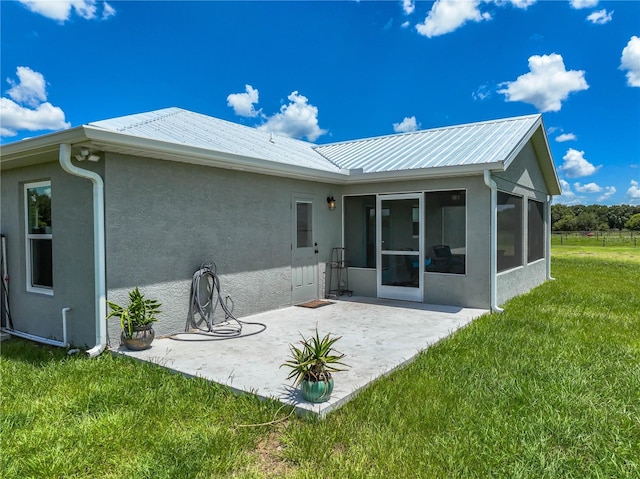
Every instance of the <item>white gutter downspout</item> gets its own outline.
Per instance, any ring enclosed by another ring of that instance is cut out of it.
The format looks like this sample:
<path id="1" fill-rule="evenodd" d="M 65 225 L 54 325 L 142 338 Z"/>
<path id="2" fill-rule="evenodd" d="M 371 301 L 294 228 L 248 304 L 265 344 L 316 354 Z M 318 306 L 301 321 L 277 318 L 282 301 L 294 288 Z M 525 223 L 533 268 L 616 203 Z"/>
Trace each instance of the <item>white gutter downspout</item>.
<path id="1" fill-rule="evenodd" d="M 551 229 L 552 225 L 551 220 L 551 203 L 552 197 L 549 195 L 547 195 L 546 214 L 546 237 L 545 241 L 546 266 L 546 272 L 547 280 L 556 280 L 551 275 Z"/>
<path id="2" fill-rule="evenodd" d="M 490 219 L 490 279 L 491 309 L 493 312 L 502 313 L 504 310 L 497 305 L 497 294 L 496 290 L 497 286 L 497 205 L 497 185 L 491 178 L 490 170 L 484 170 L 484 183 L 490 188 L 491 192 Z"/>
<path id="3" fill-rule="evenodd" d="M 59 163 L 64 170 L 72 175 L 91 180 L 93 187 L 94 247 L 94 278 L 96 305 L 95 317 L 96 335 L 95 346 L 87 351 L 89 357 L 96 357 L 105 350 L 107 341 L 106 328 L 106 277 L 105 254 L 104 205 L 104 183 L 102 177 L 97 173 L 77 167 L 71 163 L 71 147 L 68 143 L 60 144 Z"/>

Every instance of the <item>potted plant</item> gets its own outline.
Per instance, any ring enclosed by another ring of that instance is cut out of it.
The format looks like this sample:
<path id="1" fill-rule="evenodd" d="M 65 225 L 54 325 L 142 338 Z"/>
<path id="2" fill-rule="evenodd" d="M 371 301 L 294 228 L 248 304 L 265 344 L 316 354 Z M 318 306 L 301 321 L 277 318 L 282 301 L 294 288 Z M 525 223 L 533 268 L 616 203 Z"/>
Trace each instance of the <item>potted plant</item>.
<path id="1" fill-rule="evenodd" d="M 160 308 L 161 304 L 157 301 L 152 299 L 145 299 L 143 295 L 137 287 L 129 293 L 129 304 L 125 307 L 119 305 L 107 300 L 107 303 L 111 311 L 106 319 L 113 317 L 119 317 L 122 331 L 121 336 L 121 343 L 130 350 L 137 351 L 149 348 L 155 336 L 155 333 L 152 327 L 152 323 L 157 321 L 156 315 L 160 313 Z"/>
<path id="2" fill-rule="evenodd" d="M 295 379 L 295 385 L 299 385 L 304 399 L 311 402 L 318 403 L 328 400 L 332 392 L 334 383 L 331 373 L 346 370 L 337 366 L 348 366 L 341 361 L 346 355 L 335 350 L 332 346 L 342 337 L 332 337 L 329 333 L 321 339 L 316 327 L 315 335 L 307 339 L 302 336 L 301 347 L 290 344 L 290 359 L 281 365 L 292 369 L 287 379 Z"/>

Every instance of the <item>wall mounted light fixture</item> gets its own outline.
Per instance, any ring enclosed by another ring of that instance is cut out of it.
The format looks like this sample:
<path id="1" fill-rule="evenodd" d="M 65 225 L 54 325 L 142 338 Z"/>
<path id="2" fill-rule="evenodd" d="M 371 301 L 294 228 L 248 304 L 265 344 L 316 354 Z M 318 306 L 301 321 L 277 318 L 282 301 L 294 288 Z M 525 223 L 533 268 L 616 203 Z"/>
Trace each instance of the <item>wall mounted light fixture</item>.
<path id="1" fill-rule="evenodd" d="M 334 197 L 332 196 L 328 196 L 327 199 L 329 210 L 335 210 L 336 206 L 336 201 Z"/>

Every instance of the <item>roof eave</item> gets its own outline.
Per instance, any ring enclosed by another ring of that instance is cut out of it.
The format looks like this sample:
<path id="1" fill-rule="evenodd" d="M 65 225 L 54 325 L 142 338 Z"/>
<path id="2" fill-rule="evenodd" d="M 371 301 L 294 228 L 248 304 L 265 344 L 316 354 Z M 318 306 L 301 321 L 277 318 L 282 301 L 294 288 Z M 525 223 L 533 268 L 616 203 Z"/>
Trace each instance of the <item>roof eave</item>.
<path id="1" fill-rule="evenodd" d="M 60 143 L 78 144 L 86 140 L 85 130 L 83 126 L 78 126 L 70 129 L 10 143 L 2 146 L 0 154 L 0 169 L 5 170 L 38 164 L 51 161 L 51 154 L 58 152 Z"/>
<path id="2" fill-rule="evenodd" d="M 407 170 L 401 170 L 382 172 L 374 172 L 364 173 L 359 170 L 351 170 L 349 176 L 347 184 L 361 183 L 399 181 L 427 179 L 466 176 L 481 174 L 486 170 L 495 171 L 504 171 L 505 168 L 502 162 L 494 162 L 481 164 L 448 166 L 423 168 Z"/>
<path id="3" fill-rule="evenodd" d="M 347 175 L 344 170 L 326 171 L 295 165 L 270 162 L 262 159 L 211 150 L 203 148 L 139 137 L 88 126 L 85 130 L 87 137 L 92 143 L 96 147 L 106 151 L 137 155 L 159 159 L 179 162 L 269 175 L 331 183 L 339 183 L 346 181 Z"/>

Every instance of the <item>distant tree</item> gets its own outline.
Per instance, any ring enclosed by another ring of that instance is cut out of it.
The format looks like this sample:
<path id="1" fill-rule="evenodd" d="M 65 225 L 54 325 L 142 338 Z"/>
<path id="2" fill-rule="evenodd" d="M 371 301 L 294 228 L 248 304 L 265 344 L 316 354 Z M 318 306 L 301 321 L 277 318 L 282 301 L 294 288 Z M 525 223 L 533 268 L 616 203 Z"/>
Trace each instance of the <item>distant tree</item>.
<path id="1" fill-rule="evenodd" d="M 640 230 L 640 213 L 637 213 L 633 215 L 625 222 L 625 227 L 631 230 Z"/>

